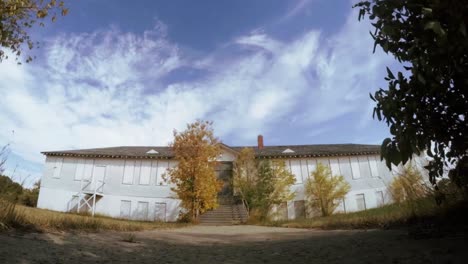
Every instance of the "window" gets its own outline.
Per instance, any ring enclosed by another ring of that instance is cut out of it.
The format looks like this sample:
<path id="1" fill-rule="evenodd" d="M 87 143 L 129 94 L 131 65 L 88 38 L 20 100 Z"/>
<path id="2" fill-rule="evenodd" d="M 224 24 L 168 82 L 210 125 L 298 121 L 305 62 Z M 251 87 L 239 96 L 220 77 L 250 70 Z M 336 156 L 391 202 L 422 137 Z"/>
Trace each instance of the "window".
<path id="1" fill-rule="evenodd" d="M 55 161 L 53 169 L 53 178 L 60 178 L 61 170 L 62 170 L 63 158 L 56 158 Z"/>
<path id="2" fill-rule="evenodd" d="M 84 159 L 81 159 L 77 160 L 77 165 L 75 173 L 74 180 L 81 181 L 83 178 L 85 166 L 85 161 Z"/>
<path id="3" fill-rule="evenodd" d="M 376 191 L 375 196 L 376 194 L 376 201 L 378 207 L 379 205 L 379 207 L 384 205 L 384 198 L 383 191 Z"/>
<path id="4" fill-rule="evenodd" d="M 353 179 L 357 179 L 361 178 L 360 170 L 359 166 L 359 163 L 357 159 L 358 158 L 352 157 L 351 156 L 350 160 L 352 172 L 352 175 Z"/>
<path id="5" fill-rule="evenodd" d="M 94 164 L 94 160 L 92 159 L 86 159 L 85 162 L 83 178 L 86 181 L 90 181 L 92 177 Z"/>
<path id="6" fill-rule="evenodd" d="M 166 174 L 167 170 L 169 166 L 169 162 L 167 161 L 159 160 L 158 163 L 157 168 L 157 172 L 156 185 L 167 185 L 167 182 L 164 180 L 163 175 Z"/>
<path id="7" fill-rule="evenodd" d="M 125 184 L 133 184 L 134 173 L 135 167 L 135 161 L 133 160 L 125 160 L 124 171 L 123 179 L 122 183 Z"/>
<path id="8" fill-rule="evenodd" d="M 162 203 L 156 202 L 155 205 L 155 209 L 154 220 L 157 221 L 166 221 L 166 203 Z"/>
<path id="9" fill-rule="evenodd" d="M 300 160 L 291 160 L 290 163 L 291 168 L 291 172 L 294 176 L 296 181 L 296 184 L 302 183 L 301 167 Z"/>
<path id="10" fill-rule="evenodd" d="M 369 161 L 371 173 L 372 178 L 373 177 L 377 177 L 379 176 L 377 164 L 376 157 L 369 157 Z"/>
<path id="11" fill-rule="evenodd" d="M 136 219 L 141 220 L 148 220 L 148 202 L 143 202 L 139 201 L 137 205 L 136 215 Z"/>
<path id="12" fill-rule="evenodd" d="M 151 161 L 142 161 L 141 166 L 141 168 L 139 182 L 140 185 L 148 185 L 150 184 L 151 168 Z"/>
<path id="13" fill-rule="evenodd" d="M 307 162 L 308 172 L 309 178 L 311 174 L 315 171 L 316 167 L 316 160 L 307 160 Z"/>
<path id="14" fill-rule="evenodd" d="M 123 200 L 121 201 L 120 216 L 122 218 L 130 218 L 131 214 L 131 201 L 127 200 Z"/>
<path id="15" fill-rule="evenodd" d="M 336 159 L 330 159 L 329 162 L 330 162 L 330 166 L 332 174 L 332 176 L 336 176 L 341 175 L 339 164 L 338 160 Z"/>
<path id="16" fill-rule="evenodd" d="M 299 200 L 301 201 L 294 201 L 295 219 L 303 219 L 305 218 L 306 210 L 305 205 L 305 201 L 303 200 Z"/>
<path id="17" fill-rule="evenodd" d="M 357 210 L 360 211 L 366 210 L 366 205 L 365 198 L 364 194 L 357 194 L 356 197 Z"/>

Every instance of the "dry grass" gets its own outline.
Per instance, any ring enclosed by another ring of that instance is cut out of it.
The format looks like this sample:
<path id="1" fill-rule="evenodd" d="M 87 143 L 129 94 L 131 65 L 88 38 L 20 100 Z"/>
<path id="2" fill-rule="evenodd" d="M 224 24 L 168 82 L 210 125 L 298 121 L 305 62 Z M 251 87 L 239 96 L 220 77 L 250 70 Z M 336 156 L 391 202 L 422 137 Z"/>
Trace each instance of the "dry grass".
<path id="1" fill-rule="evenodd" d="M 359 212 L 343 214 L 337 214 L 326 217 L 317 217 L 308 219 L 304 219 L 283 221 L 275 221 L 263 223 L 263 225 L 284 227 L 303 228 L 332 229 L 344 229 L 367 228 L 386 228 L 392 226 L 407 224 L 416 219 L 429 217 L 437 214 L 445 208 L 438 208 L 432 199 L 421 199 L 421 200 L 414 202 L 410 205 L 406 204 L 397 204 L 387 205 L 379 208 L 371 209 Z"/>
<path id="2" fill-rule="evenodd" d="M 123 231 L 135 231 L 172 228 L 185 226 L 188 224 L 157 222 L 150 222 L 132 221 L 116 219 L 103 216 L 99 216 L 91 217 L 91 216 L 57 212 L 18 205 L 14 205 L 8 202 L 0 200 L 0 231 L 13 228 L 18 229 L 27 229 L 39 231 L 77 231 L 96 232 L 104 230 Z"/>

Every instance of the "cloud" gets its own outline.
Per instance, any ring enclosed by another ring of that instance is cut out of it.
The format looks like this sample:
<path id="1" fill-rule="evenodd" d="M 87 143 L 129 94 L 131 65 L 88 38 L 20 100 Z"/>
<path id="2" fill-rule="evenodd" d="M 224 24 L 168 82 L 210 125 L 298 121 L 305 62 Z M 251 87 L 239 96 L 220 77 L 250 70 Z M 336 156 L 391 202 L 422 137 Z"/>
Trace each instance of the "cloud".
<path id="1" fill-rule="evenodd" d="M 289 124 L 291 120 L 303 127 L 314 126 L 352 112 L 359 113 L 368 106 L 367 92 L 381 76 L 375 72 L 388 61 L 384 56 L 370 54 L 371 39 L 362 37 L 368 29 L 356 20 L 352 13 L 341 31 L 331 38 L 323 38 L 319 31 L 309 31 L 288 42 L 273 37 L 264 32 L 255 31 L 245 36 L 240 36 L 221 49 L 197 57 L 189 56 L 175 44 L 167 39 L 165 26 L 161 23 L 141 34 L 124 32 L 114 27 L 89 33 L 61 35 L 47 41 L 47 48 L 43 57 L 29 65 L 18 66 L 10 61 L 0 63 L 0 95 L 3 101 L 0 107 L 0 118 L 2 125 L 0 132 L 0 142 L 13 141 L 12 148 L 15 154 L 30 162 L 40 163 L 44 159 L 38 152 L 48 150 L 100 147 L 122 145 L 165 145 L 171 141 L 173 129 L 183 130 L 186 124 L 200 118 L 214 121 L 216 134 L 222 139 L 234 142 L 253 142 L 257 133 L 266 133 Z M 167 83 L 165 77 L 186 69 L 198 69 L 204 73 L 189 82 L 182 79 Z M 12 140 L 11 130 L 16 132 Z"/>

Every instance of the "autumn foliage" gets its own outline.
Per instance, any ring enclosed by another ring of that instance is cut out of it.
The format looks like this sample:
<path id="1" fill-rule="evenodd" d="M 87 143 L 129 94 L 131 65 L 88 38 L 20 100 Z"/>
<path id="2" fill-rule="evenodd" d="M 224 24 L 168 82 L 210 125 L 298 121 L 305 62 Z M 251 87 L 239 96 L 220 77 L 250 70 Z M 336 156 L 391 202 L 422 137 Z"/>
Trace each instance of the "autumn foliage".
<path id="1" fill-rule="evenodd" d="M 182 132 L 174 131 L 174 142 L 170 144 L 173 149 L 178 165 L 168 171 L 169 181 L 175 185 L 172 189 L 181 201 L 181 205 L 185 210 L 184 216 L 192 221 L 196 221 L 200 215 L 207 210 L 217 207 L 217 195 L 221 188 L 222 184 L 217 178 L 215 171 L 217 163 L 216 159 L 221 153 L 218 139 L 213 135 L 212 122 L 202 121 L 197 121 L 188 125 L 186 130 Z"/>
<path id="2" fill-rule="evenodd" d="M 241 197 L 249 212 L 251 220 L 259 220 L 263 221 L 268 220 L 272 207 L 290 200 L 294 197 L 295 193 L 290 190 L 290 186 L 294 184 L 295 180 L 293 175 L 286 166 L 284 161 L 276 160 L 256 160 L 252 149 L 248 148 L 244 148 L 239 154 L 234 164 L 234 184 L 235 192 Z"/>
<path id="3" fill-rule="evenodd" d="M 333 175 L 330 168 L 318 162 L 316 169 L 312 172 L 309 179 L 305 182 L 305 194 L 312 208 L 321 211 L 322 216 L 327 216 L 332 214 L 342 200 L 350 190 L 350 185 L 346 181 L 343 176 L 337 175 Z"/>

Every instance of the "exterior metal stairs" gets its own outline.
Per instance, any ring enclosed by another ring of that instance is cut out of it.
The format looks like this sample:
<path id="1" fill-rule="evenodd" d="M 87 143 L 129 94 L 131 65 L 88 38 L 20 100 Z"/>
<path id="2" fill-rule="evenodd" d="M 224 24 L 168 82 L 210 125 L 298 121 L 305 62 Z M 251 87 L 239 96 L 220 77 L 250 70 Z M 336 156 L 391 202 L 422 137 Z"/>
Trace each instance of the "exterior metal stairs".
<path id="1" fill-rule="evenodd" d="M 248 213 L 245 207 L 242 203 L 237 202 L 236 203 L 232 197 L 218 197 L 219 206 L 212 210 L 206 212 L 199 217 L 199 221 L 200 225 L 233 225 L 246 223 L 248 218 Z"/>
<path id="2" fill-rule="evenodd" d="M 94 179 L 94 175 L 92 178 L 88 180 L 82 179 L 80 185 L 80 192 L 74 196 L 78 199 L 76 209 L 77 213 L 84 212 L 90 212 L 93 217 L 95 213 L 96 202 L 103 197 L 103 189 L 105 182 L 101 180 Z"/>

